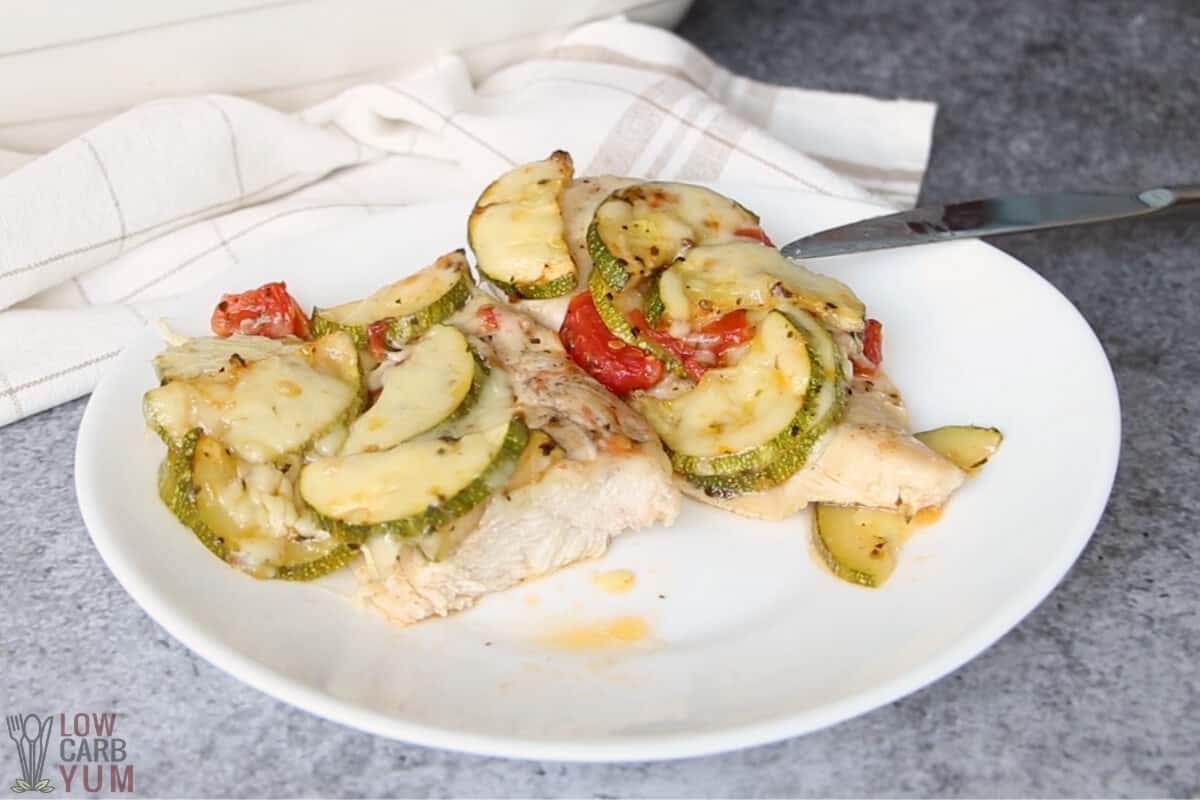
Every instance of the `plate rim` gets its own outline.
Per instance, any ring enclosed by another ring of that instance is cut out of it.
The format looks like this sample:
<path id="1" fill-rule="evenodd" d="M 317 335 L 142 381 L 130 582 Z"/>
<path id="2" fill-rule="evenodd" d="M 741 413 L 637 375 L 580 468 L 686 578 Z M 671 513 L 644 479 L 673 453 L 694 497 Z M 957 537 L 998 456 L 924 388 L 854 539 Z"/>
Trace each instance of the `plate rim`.
<path id="1" fill-rule="evenodd" d="M 172 637 L 227 674 L 269 696 L 333 722 L 387 738 L 474 755 L 536 760 L 605 763 L 624 761 L 654 761 L 711 755 L 765 744 L 813 732 L 856 717 L 925 688 L 977 657 L 1021 622 L 1058 587 L 1094 535 L 1111 498 L 1121 449 L 1121 414 L 1119 393 L 1111 363 L 1094 329 L 1075 305 L 1042 275 L 1012 255 L 976 239 L 971 245 L 989 250 L 1035 279 L 1062 309 L 1084 327 L 1105 368 L 1107 394 L 1100 399 L 1110 406 L 1112 436 L 1105 451 L 1103 500 L 1087 518 L 1088 533 L 1043 566 L 1024 591 L 1011 597 L 980 625 L 922 664 L 864 691 L 806 711 L 699 732 L 558 738 L 504 737 L 418 722 L 372 710 L 310 687 L 280 673 L 196 627 L 122 557 L 115 538 L 102 533 L 106 512 L 91 474 L 90 449 L 100 430 L 97 396 L 102 397 L 116 381 L 117 369 L 109 370 L 92 393 L 81 420 L 75 448 L 74 479 L 77 502 L 90 539 L 110 572 L 142 610 Z M 368 219 L 279 243 L 256 254 L 255 261 L 274 259 L 280 251 L 305 240 L 344 235 L 375 218 Z M 803 191 L 724 181 L 711 184 L 724 192 L 736 192 L 737 188 L 788 196 L 829 197 Z M 414 207 L 449 207 L 462 202 L 442 200 L 410 206 L 387 214 L 402 214 Z M 868 201 L 835 198 L 839 202 L 869 211 L 884 208 Z M 185 303 L 190 290 L 175 302 Z M 124 351 L 113 367 L 126 357 Z"/>

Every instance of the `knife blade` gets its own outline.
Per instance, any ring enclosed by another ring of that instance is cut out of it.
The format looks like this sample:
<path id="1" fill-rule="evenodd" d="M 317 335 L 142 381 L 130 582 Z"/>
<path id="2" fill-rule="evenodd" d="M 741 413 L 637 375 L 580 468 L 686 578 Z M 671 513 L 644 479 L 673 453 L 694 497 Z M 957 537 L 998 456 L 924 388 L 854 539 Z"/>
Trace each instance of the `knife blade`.
<path id="1" fill-rule="evenodd" d="M 1200 206 L 1200 185 L 1155 188 L 1133 193 L 1067 192 L 1015 195 L 924 207 L 868 219 L 815 233 L 792 241 L 780 248 L 784 255 L 794 258 L 813 258 L 969 238 L 976 238 L 1093 223 L 1157 213 L 1187 205 Z"/>

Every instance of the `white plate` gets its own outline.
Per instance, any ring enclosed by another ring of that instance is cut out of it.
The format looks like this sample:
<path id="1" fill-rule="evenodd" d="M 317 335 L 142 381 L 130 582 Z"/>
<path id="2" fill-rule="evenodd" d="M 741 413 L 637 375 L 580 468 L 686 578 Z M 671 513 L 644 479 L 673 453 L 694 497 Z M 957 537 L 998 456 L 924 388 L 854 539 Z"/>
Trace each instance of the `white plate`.
<path id="1" fill-rule="evenodd" d="M 381 735 L 448 749 L 525 758 L 608 761 L 683 757 L 749 746 L 812 731 L 888 703 L 943 676 L 993 643 L 1038 604 L 1069 569 L 1099 521 L 1114 477 L 1119 445 L 1119 408 L 1113 375 L 1096 338 L 1079 313 L 1047 282 L 1012 258 L 982 243 L 965 242 L 822 260 L 817 266 L 849 282 L 885 326 L 886 366 L 904 392 L 916 429 L 951 423 L 996 424 L 1007 437 L 998 456 L 951 500 L 941 521 L 911 539 L 889 584 L 876 592 L 849 586 L 824 573 L 810 550 L 807 515 L 777 524 L 745 520 L 689 502 L 674 528 L 642 531 L 618 540 L 607 556 L 486 600 L 470 612 L 401 630 L 344 600 L 336 576 L 319 585 L 253 581 L 218 562 L 163 508 L 154 490 L 162 446 L 143 427 L 139 398 L 155 382 L 149 362 L 161 343 L 149 329 L 128 347 L 93 394 L 81 427 L 76 464 L 79 504 L 96 546 L 116 577 L 155 620 L 200 655 L 260 690 L 322 716 Z M 204 333 L 217 294 L 283 278 L 303 304 L 332 304 L 366 293 L 461 244 L 469 201 L 404 209 L 271 253 L 189 297 L 170 321 L 185 332 Z M 880 212 L 867 204 L 751 187 L 718 187 L 760 212 L 777 242 Z M 637 614 L 649 624 L 650 637 L 632 646 L 590 652 L 551 643 L 553 633 L 579 623 Z M 635 571 L 637 586 L 625 595 L 604 594 L 591 582 L 593 574 L 618 567 Z"/>

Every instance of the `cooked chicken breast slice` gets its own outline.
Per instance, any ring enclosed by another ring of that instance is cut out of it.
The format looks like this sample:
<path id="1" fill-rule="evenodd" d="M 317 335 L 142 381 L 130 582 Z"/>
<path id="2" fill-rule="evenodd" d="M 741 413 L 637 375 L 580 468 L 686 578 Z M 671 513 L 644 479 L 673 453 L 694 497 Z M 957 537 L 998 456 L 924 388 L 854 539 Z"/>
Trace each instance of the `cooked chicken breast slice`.
<path id="1" fill-rule="evenodd" d="M 375 567 L 382 571 L 373 575 L 366 563 L 360 569 L 363 600 L 397 623 L 408 624 L 430 616 L 442 616 L 471 606 L 482 596 L 552 572 L 580 560 L 602 556 L 614 536 L 659 522 L 670 523 L 679 511 L 680 499 L 669 478 L 669 465 L 657 446 L 642 446 L 624 453 L 602 454 L 590 461 L 563 460 L 549 470 L 540 481 L 507 495 L 497 495 L 489 503 L 477 529 L 464 540 L 447 560 L 431 562 L 413 548 L 403 548 L 394 564 Z"/>
<path id="2" fill-rule="evenodd" d="M 615 190 L 637 183 L 637 179 L 606 175 L 574 179 L 563 191 L 559 202 L 564 224 L 564 239 L 570 254 L 578 269 L 579 280 L 576 291 L 586 290 L 592 263 L 586 244 L 587 231 L 596 209 L 605 198 Z M 572 294 L 566 296 L 541 300 L 518 299 L 512 302 L 512 306 L 554 331 L 559 331 Z"/>
<path id="3" fill-rule="evenodd" d="M 843 420 L 819 440 L 807 464 L 786 482 L 771 490 L 727 498 L 711 497 L 680 479 L 683 492 L 704 502 L 747 516 L 775 520 L 791 516 L 812 502 L 894 508 L 913 514 L 919 509 L 943 504 L 966 478 L 962 470 L 915 439 L 909 431 L 907 415 L 896 387 L 882 372 L 870 377 L 855 377 Z"/>
<path id="4" fill-rule="evenodd" d="M 670 464 L 655 434 L 643 418 L 602 387 L 570 361 L 555 334 L 507 306 L 481 296 L 475 298 L 452 320 L 471 336 L 475 345 L 494 367 L 508 371 L 520 407 L 530 428 L 541 428 L 554 437 L 566 454 L 534 483 L 491 497 L 476 527 L 447 558 L 433 563 L 412 547 L 396 548 L 384 553 L 371 551 L 358 570 L 364 601 L 400 624 L 468 608 L 484 595 L 554 571 L 579 560 L 603 555 L 613 537 L 626 531 L 675 520 L 682 500 L 672 480 Z"/>

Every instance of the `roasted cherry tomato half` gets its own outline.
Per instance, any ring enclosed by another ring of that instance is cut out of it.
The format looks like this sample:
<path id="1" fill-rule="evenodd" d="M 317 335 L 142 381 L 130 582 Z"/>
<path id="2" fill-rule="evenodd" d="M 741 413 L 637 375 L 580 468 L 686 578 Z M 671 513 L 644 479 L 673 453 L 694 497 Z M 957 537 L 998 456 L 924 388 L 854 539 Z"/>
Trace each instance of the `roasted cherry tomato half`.
<path id="1" fill-rule="evenodd" d="M 863 351 L 862 356 L 853 360 L 854 375 L 872 375 L 882 363 L 883 356 L 882 323 L 875 319 L 867 319 L 863 337 Z"/>
<path id="2" fill-rule="evenodd" d="M 590 292 L 582 292 L 571 299 L 560 333 L 561 340 L 574 361 L 601 384 L 618 394 L 626 394 L 637 389 L 649 389 L 663 378 L 664 368 L 660 360 L 635 346 L 629 345 L 617 338 L 606 326 L 596 309 Z"/>
<path id="3" fill-rule="evenodd" d="M 309 320 L 293 297 L 288 293 L 284 282 L 271 282 L 256 289 L 234 294 L 224 294 L 214 310 L 211 319 L 211 327 L 214 333 L 220 336 L 229 336 L 235 333 L 265 336 L 271 338 L 282 338 L 288 336 L 310 338 Z"/>

